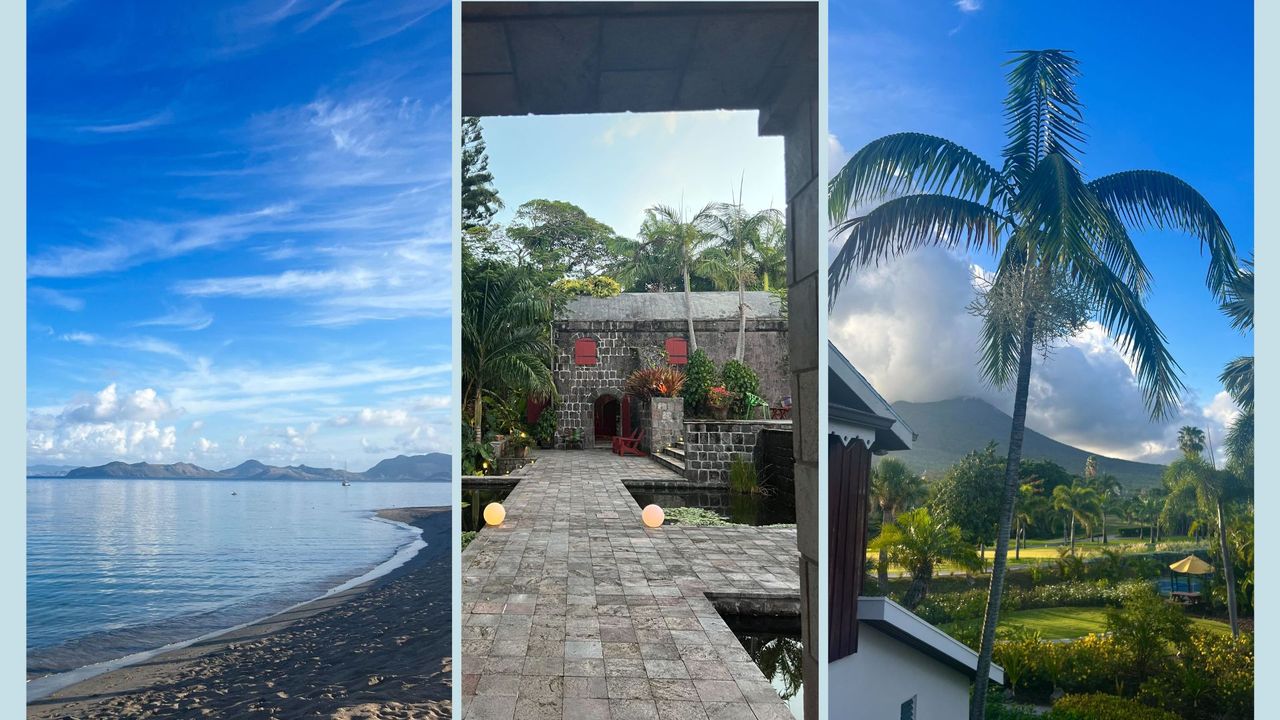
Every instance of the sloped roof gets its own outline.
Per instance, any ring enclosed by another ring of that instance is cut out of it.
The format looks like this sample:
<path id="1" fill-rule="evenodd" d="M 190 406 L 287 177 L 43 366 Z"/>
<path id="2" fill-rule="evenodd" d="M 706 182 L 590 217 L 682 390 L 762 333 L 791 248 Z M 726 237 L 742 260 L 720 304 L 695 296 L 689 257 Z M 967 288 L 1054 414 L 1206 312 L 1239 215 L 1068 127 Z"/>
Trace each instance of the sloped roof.
<path id="1" fill-rule="evenodd" d="M 840 351 L 835 344 L 828 342 L 829 352 L 828 419 L 832 432 L 838 432 L 842 423 L 857 426 L 867 426 L 875 429 L 875 450 L 909 450 L 916 438 L 916 434 L 891 406 Z"/>
<path id="2" fill-rule="evenodd" d="M 580 297 L 570 301 L 560 315 L 562 320 L 683 320 L 687 317 L 684 292 L 649 293 L 622 293 L 610 298 Z M 736 319 L 738 315 L 739 294 L 735 291 L 691 292 L 694 320 Z M 748 290 L 745 294 L 746 314 L 748 318 L 781 318 L 778 301 L 770 292 Z"/>
<path id="3" fill-rule="evenodd" d="M 973 678 L 977 675 L 977 653 L 959 641 L 921 618 L 889 598 L 864 596 L 858 599 L 857 621 L 867 623 L 913 648 Z M 993 663 L 989 670 L 989 680 L 1003 686 L 1005 673 L 1003 668 Z"/>

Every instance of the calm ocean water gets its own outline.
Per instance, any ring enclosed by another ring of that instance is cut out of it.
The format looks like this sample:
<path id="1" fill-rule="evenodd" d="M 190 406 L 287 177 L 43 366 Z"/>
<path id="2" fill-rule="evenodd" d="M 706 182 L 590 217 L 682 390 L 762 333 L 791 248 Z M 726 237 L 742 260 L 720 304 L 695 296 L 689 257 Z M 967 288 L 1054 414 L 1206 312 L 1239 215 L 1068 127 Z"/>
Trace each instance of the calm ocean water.
<path id="1" fill-rule="evenodd" d="M 383 563 L 418 539 L 418 532 L 405 526 L 371 518 L 375 509 L 450 504 L 448 483 L 359 483 L 345 488 L 338 483 L 127 479 L 28 479 L 27 484 L 27 626 L 29 675 L 60 672 L 185 640 L 256 619 L 314 597 Z"/>

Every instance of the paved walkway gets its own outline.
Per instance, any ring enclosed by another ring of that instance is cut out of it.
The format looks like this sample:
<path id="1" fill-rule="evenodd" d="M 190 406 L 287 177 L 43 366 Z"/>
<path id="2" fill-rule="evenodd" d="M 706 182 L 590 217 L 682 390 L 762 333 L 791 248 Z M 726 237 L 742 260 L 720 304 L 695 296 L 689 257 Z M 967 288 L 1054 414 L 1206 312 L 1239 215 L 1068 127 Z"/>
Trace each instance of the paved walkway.
<path id="1" fill-rule="evenodd" d="M 643 527 L 638 506 L 623 481 L 671 479 L 672 474 L 648 458 L 620 458 L 606 451 L 544 451 L 504 502 L 508 514 L 502 527 L 483 529 L 463 554 L 463 717 L 467 720 L 793 720 L 789 711 L 714 608 L 706 593 L 790 602 L 799 598 L 795 529 Z"/>

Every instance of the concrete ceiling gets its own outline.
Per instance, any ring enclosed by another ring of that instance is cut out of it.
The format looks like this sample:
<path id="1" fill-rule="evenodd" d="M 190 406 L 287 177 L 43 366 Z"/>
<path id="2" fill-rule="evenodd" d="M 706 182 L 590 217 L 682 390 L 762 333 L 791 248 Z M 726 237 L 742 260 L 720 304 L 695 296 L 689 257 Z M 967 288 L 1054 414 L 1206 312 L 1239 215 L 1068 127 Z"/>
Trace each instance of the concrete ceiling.
<path id="1" fill-rule="evenodd" d="M 800 2 L 462 2 L 462 113 L 467 116 L 711 110 L 769 108 L 797 77 L 811 78 L 812 87 L 799 90 L 816 95 L 818 38 L 817 3 Z"/>

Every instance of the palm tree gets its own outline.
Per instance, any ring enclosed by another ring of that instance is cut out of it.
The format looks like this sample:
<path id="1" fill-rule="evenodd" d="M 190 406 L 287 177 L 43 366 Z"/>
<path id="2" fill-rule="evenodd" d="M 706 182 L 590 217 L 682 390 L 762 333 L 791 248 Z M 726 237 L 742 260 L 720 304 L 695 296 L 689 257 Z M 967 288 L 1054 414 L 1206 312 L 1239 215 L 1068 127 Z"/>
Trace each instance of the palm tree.
<path id="1" fill-rule="evenodd" d="M 945 525 L 932 517 L 927 508 L 920 507 L 899 515 L 894 522 L 883 527 L 880 534 L 869 546 L 873 549 L 887 549 L 889 561 L 906 569 L 912 575 L 912 581 L 903 600 L 903 606 L 913 610 L 927 595 L 935 566 L 943 562 L 953 562 L 970 569 L 978 567 L 979 559 L 973 548 L 963 537 L 958 527 Z"/>
<path id="2" fill-rule="evenodd" d="M 464 273 L 462 320 L 462 362 L 464 395 L 472 404 L 475 442 L 483 442 L 483 408 L 485 395 L 497 389 L 517 391 L 544 396 L 554 393 L 553 379 L 548 365 L 552 350 L 547 333 L 552 311 L 543 287 L 537 286 L 523 269 L 514 268 L 493 272 Z"/>
<path id="3" fill-rule="evenodd" d="M 1118 479 L 1107 473 L 1098 474 L 1095 467 L 1093 479 L 1086 479 L 1087 484 L 1094 489 L 1098 496 L 1098 505 L 1103 545 L 1108 544 L 1107 517 L 1108 512 L 1115 512 L 1119 507 L 1119 501 L 1123 492 L 1123 488 Z"/>
<path id="4" fill-rule="evenodd" d="M 1075 554 L 1075 530 L 1077 523 L 1085 525 L 1087 529 L 1096 517 L 1098 511 L 1099 497 L 1096 490 L 1080 482 L 1076 482 L 1069 486 L 1061 485 L 1054 488 L 1052 499 L 1054 509 L 1065 511 L 1069 518 L 1070 526 L 1069 544 L 1071 553 Z"/>
<path id="5" fill-rule="evenodd" d="M 703 246 L 711 239 L 708 230 L 714 216 L 714 205 L 708 204 L 690 217 L 686 217 L 684 208 L 677 209 L 666 205 L 656 205 L 646 210 L 646 220 L 640 233 L 650 241 L 658 240 L 672 244 L 678 250 L 685 297 L 689 346 L 690 353 L 698 349 L 694 327 L 690 279 L 690 271 Z"/>
<path id="6" fill-rule="evenodd" d="M 1015 512 L 1015 520 L 1017 524 L 1015 531 L 1015 560 L 1020 560 L 1020 551 L 1025 541 L 1025 534 L 1028 527 L 1035 525 L 1035 521 L 1046 508 L 1046 499 L 1041 490 L 1041 481 L 1037 480 L 1032 482 L 1024 483 L 1020 486 L 1018 503 Z"/>
<path id="7" fill-rule="evenodd" d="M 776 288 L 785 288 L 786 256 L 786 228 L 784 216 L 779 211 L 770 215 L 766 222 L 762 225 L 758 243 L 755 249 L 763 291 L 770 291 Z"/>
<path id="8" fill-rule="evenodd" d="M 1233 636 L 1239 637 L 1234 569 L 1229 546 L 1226 506 L 1229 501 L 1242 492 L 1242 483 L 1229 471 L 1215 469 L 1201 458 L 1188 456 L 1171 464 L 1166 468 L 1165 477 L 1167 484 L 1177 492 L 1193 493 L 1197 504 L 1202 513 L 1212 515 L 1218 538 L 1221 562 L 1226 589 L 1229 620 Z"/>
<path id="9" fill-rule="evenodd" d="M 715 203 L 709 222 L 710 229 L 719 243 L 702 254 L 698 268 L 710 277 L 717 286 L 723 289 L 736 286 L 739 297 L 739 330 L 734 358 L 740 362 L 744 360 L 746 324 L 745 292 L 748 285 L 754 285 L 757 279 L 759 268 L 755 250 L 761 243 L 761 231 L 770 218 L 780 215 L 773 208 L 752 213 L 743 208 L 740 197 L 735 203 Z"/>
<path id="10" fill-rule="evenodd" d="M 1007 139 L 1000 169 L 955 142 L 919 133 L 899 133 L 873 141 L 856 153 L 830 183 L 829 210 L 835 235 L 849 235 L 829 270 L 830 287 L 837 289 L 854 269 L 871 266 L 928 245 L 998 253 L 997 267 L 988 296 L 1007 298 L 984 315 L 982 373 L 996 387 L 1014 386 L 1014 406 L 997 543 L 970 712 L 971 720 L 983 720 L 991 657 L 1007 565 L 1006 554 L 1018 481 L 1033 353 L 1081 327 L 1084 314 L 1094 317 L 1130 359 L 1152 417 L 1165 417 L 1174 407 L 1183 386 L 1163 334 L 1142 303 L 1152 278 L 1129 234 L 1130 229 L 1160 228 L 1186 231 L 1211 250 L 1207 284 L 1220 299 L 1237 267 L 1232 239 L 1215 211 L 1195 189 L 1175 176 L 1150 170 L 1125 171 L 1086 181 L 1078 159 L 1084 139 L 1082 106 L 1075 90 L 1079 64 L 1069 51 L 1019 51 L 1010 62 L 1005 110 Z M 847 219 L 851 209 L 870 211 Z"/>
<path id="11" fill-rule="evenodd" d="M 882 526 L 892 525 L 898 515 L 924 498 L 926 487 L 921 477 L 917 475 L 899 458 L 887 457 L 879 460 L 872 474 L 870 489 L 871 501 L 878 506 L 882 514 Z M 879 552 L 877 576 L 881 590 L 887 588 L 888 580 L 888 548 L 882 547 Z"/>
<path id="12" fill-rule="evenodd" d="M 1192 459 L 1200 457 L 1204 450 L 1206 443 L 1205 434 L 1203 430 L 1197 427 L 1188 425 L 1180 428 L 1177 435 L 1179 449 L 1183 452 L 1186 457 Z"/>

